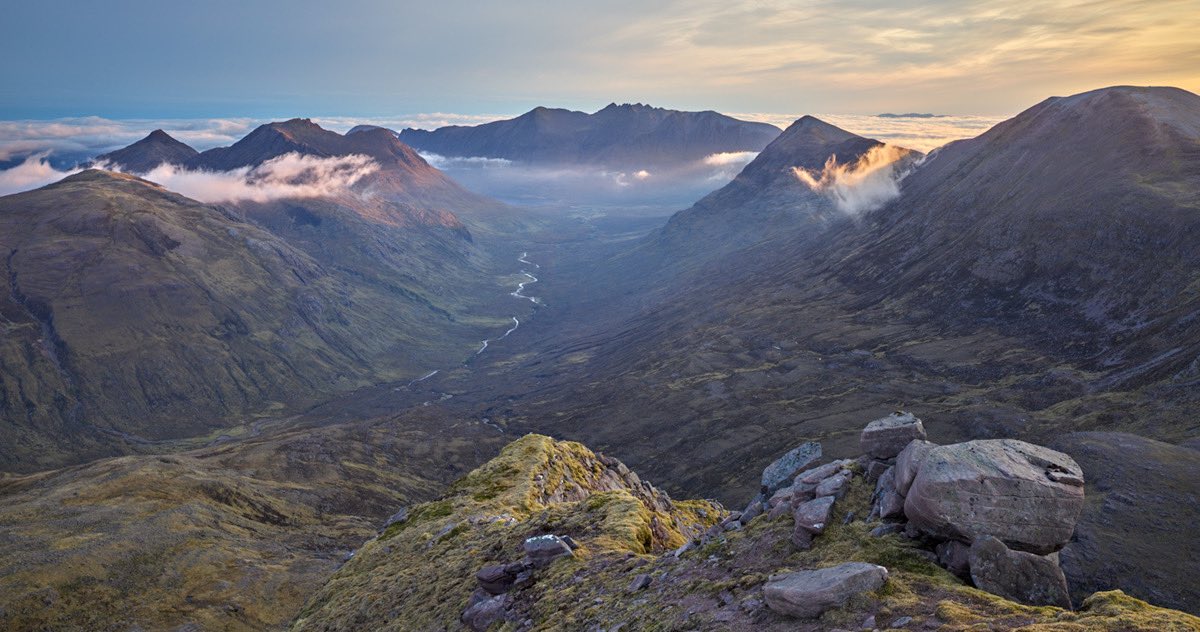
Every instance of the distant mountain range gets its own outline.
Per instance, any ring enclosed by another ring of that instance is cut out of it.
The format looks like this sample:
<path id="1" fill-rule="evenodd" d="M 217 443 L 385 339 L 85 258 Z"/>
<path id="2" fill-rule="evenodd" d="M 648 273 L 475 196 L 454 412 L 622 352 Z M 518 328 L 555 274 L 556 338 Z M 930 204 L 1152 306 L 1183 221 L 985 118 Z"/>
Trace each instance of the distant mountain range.
<path id="1" fill-rule="evenodd" d="M 474 126 L 450 126 L 431 131 L 408 128 L 399 133 L 400 140 L 421 151 L 448 157 L 486 157 L 541 164 L 590 164 L 621 168 L 648 168 L 678 165 L 697 161 L 715 153 L 760 151 L 779 134 L 779 129 L 769 124 L 744 121 L 711 111 L 687 112 L 634 104 L 614 104 L 593 113 L 538 107 L 516 118 Z"/>

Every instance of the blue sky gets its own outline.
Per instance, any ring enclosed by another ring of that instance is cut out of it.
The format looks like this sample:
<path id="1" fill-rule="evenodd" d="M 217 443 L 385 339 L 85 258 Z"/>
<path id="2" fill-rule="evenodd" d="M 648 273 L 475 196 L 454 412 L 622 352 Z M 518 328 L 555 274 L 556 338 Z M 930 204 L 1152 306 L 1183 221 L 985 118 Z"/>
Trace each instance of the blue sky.
<path id="1" fill-rule="evenodd" d="M 267 2 L 254 0 L 181 2 L 43 0 L 5 3 L 0 32 L 0 119 L 40 119 L 75 116 L 164 118 L 318 116 L 388 116 L 403 113 L 515 114 L 540 104 L 594 110 L 611 101 L 641 101 L 669 107 L 740 112 L 833 112 L 928 111 L 956 114 L 1011 114 L 1044 98 L 1115 84 L 1167 84 L 1200 91 L 1200 0 L 985 1 L 884 3 L 861 0 L 744 3 L 702 0 L 671 2 L 546 2 L 536 1 L 415 3 L 368 0 Z"/>

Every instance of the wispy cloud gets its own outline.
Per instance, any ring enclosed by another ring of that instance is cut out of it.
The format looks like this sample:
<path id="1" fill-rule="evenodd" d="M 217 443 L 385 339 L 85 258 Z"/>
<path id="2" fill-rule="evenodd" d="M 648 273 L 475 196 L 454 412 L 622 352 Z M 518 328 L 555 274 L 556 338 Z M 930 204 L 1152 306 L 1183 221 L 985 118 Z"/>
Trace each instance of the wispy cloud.
<path id="1" fill-rule="evenodd" d="M 324 158 L 291 153 L 268 160 L 260 165 L 221 172 L 188 170 L 164 163 L 142 177 L 168 189 L 202 202 L 235 202 L 242 201 L 265 202 L 276 199 L 324 197 L 344 192 L 361 179 L 379 169 L 379 165 L 367 156 L 355 155 Z"/>
<path id="2" fill-rule="evenodd" d="M 797 167 L 792 170 L 797 178 L 811 189 L 830 198 L 841 211 L 850 215 L 856 215 L 879 208 L 900 195 L 900 182 L 909 172 L 900 168 L 903 160 L 910 152 L 891 145 L 876 145 L 852 163 L 840 163 L 836 156 L 830 156 L 821 171 L 812 171 Z"/>

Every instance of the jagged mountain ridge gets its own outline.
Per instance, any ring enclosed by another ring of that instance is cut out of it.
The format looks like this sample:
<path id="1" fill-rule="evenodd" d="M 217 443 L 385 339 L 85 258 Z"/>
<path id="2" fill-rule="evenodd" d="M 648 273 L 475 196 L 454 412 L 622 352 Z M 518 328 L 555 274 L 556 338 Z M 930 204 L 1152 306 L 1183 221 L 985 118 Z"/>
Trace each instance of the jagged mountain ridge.
<path id="1" fill-rule="evenodd" d="M 768 124 L 743 121 L 714 112 L 685 112 L 635 104 L 618 105 L 614 103 L 592 114 L 576 111 L 538 107 L 516 118 L 473 126 L 450 126 L 431 131 L 407 128 L 399 133 L 400 140 L 422 151 L 449 157 L 485 157 L 544 164 L 596 164 L 619 168 L 649 168 L 698 161 L 711 154 L 725 152 L 759 151 L 780 133 L 778 129 Z"/>

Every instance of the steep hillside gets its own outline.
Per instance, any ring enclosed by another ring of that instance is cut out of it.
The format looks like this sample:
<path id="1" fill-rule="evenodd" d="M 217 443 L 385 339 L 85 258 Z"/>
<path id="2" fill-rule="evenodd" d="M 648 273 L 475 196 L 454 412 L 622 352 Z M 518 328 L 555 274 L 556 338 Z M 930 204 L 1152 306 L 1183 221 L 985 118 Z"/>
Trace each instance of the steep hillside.
<path id="1" fill-rule="evenodd" d="M 618 105 L 614 103 L 592 114 L 568 110 L 539 107 L 516 118 L 469 127 L 451 126 L 431 131 L 408 128 L 399 133 L 400 140 L 422 151 L 450 157 L 486 157 L 533 163 L 565 165 L 580 164 L 602 165 L 614 168 L 648 168 L 692 163 L 715 153 L 728 152 L 759 151 L 780 133 L 770 124 L 747 122 L 713 112 L 684 112 L 636 104 Z"/>
<path id="2" fill-rule="evenodd" d="M 277 414 L 336 393 L 381 381 L 407 379 L 424 373 L 431 362 L 469 355 L 487 322 L 463 322 L 456 317 L 465 289 L 434 302 L 424 297 L 427 282 L 376 271 L 365 283 L 342 252 L 318 259 L 226 210 L 197 203 L 135 177 L 90 170 L 38 190 L 0 198 L 0 248 L 7 266 L 0 280 L 0 311 L 6 331 L 0 356 L 0 404 L 5 422 L 0 428 L 0 464 L 8 471 L 29 471 L 150 446 L 158 441 L 197 436 L 265 414 Z M 359 268 L 379 267 L 380 254 L 401 249 L 383 234 L 357 247 Z M 499 296 L 500 288 L 488 277 L 475 282 Z M 315 239 L 308 246 L 318 256 L 325 245 Z"/>
<path id="3" fill-rule="evenodd" d="M 819 234 L 828 226 L 850 218 L 850 212 L 839 209 L 834 199 L 801 180 L 796 169 L 819 174 L 832 160 L 841 165 L 855 165 L 871 151 L 888 147 L 878 141 L 853 134 L 810 116 L 805 116 L 795 122 L 773 141 L 728 184 L 700 200 L 690 208 L 675 214 L 656 238 L 655 247 L 668 249 L 674 257 L 703 253 L 726 252 L 758 242 L 797 234 Z M 895 148 L 889 159 L 897 163 L 888 169 L 897 176 L 908 171 L 921 154 L 902 148 Z"/>

